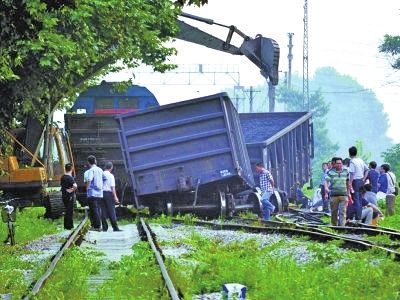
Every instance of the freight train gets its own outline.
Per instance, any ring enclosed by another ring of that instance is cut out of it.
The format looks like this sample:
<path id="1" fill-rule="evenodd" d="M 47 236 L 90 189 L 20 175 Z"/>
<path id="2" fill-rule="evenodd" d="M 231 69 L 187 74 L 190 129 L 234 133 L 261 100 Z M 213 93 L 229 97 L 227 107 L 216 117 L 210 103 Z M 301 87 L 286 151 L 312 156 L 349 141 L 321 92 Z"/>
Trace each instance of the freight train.
<path id="1" fill-rule="evenodd" d="M 87 156 L 91 154 L 97 156 L 100 168 L 108 160 L 114 162 L 117 182 L 117 192 L 123 203 L 149 207 L 156 212 L 194 212 L 209 215 L 213 212 L 227 214 L 243 209 L 253 208 L 257 211 L 258 196 L 252 189 L 259 176 L 254 176 L 254 163 L 263 162 L 272 172 L 281 197 L 294 197 L 293 190 L 297 182 L 303 184 L 311 178 L 310 159 L 313 154 L 311 113 L 266 113 L 238 114 L 226 94 L 219 94 L 163 106 L 158 106 L 157 100 L 150 93 L 148 98 L 142 98 L 137 106 L 140 109 L 130 112 L 118 111 L 119 95 L 113 95 L 114 100 L 109 100 L 108 112 L 95 101 L 105 98 L 110 89 L 103 89 L 92 92 L 92 101 L 86 93 L 84 100 L 78 99 L 72 110 L 76 111 L 65 116 L 67 130 L 69 134 L 75 159 L 77 181 L 79 186 L 78 199 L 83 203 L 86 197 L 83 177 Z M 86 114 L 76 114 L 83 107 L 82 100 L 93 103 L 86 106 Z M 283 209 L 281 204 L 277 203 L 276 208 Z M 144 89 L 136 86 L 132 89 Z"/>
<path id="2" fill-rule="evenodd" d="M 226 93 L 209 96 L 156 107 L 139 112 L 118 115 L 119 135 L 127 172 L 135 192 L 135 205 L 149 207 L 151 211 L 157 212 L 180 213 L 193 212 L 204 215 L 228 215 L 239 210 L 259 208 L 259 199 L 258 194 L 252 191 L 254 180 L 245 142 L 237 112 Z"/>
<path id="3" fill-rule="evenodd" d="M 89 88 L 78 97 L 70 111 L 64 116 L 65 122 L 65 127 L 68 134 L 71 145 L 75 168 L 75 177 L 78 185 L 77 198 L 81 203 L 85 203 L 86 199 L 86 189 L 83 180 L 83 176 L 84 172 L 87 168 L 87 157 L 90 155 L 96 155 L 99 167 L 104 167 L 105 162 L 110 161 L 113 163 L 116 180 L 116 187 L 119 198 L 122 199 L 122 203 L 126 203 L 125 199 L 132 199 L 132 193 L 131 185 L 125 172 L 124 163 L 117 133 L 118 129 L 118 125 L 115 119 L 116 114 L 136 111 L 160 105 L 154 95 L 147 88 L 140 86 L 131 86 L 123 92 L 115 91 L 113 82 L 107 82 L 103 81 L 100 85 Z"/>

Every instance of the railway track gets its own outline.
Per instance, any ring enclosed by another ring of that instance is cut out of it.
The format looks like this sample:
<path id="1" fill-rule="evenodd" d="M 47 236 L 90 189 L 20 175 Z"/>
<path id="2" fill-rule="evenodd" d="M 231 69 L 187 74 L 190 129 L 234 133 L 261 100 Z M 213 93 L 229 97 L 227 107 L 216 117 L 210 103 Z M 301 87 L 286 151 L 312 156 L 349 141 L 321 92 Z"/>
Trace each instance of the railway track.
<path id="1" fill-rule="evenodd" d="M 22 299 L 28 300 L 32 298 L 37 295 L 45 283 L 47 279 L 51 276 L 56 267 L 58 263 L 61 259 L 67 249 L 68 249 L 78 241 L 82 239 L 85 226 L 88 220 L 88 215 L 85 209 L 85 215 L 83 219 L 76 228 L 72 231 L 67 240 L 53 258 L 49 266 L 43 274 L 32 286 L 29 292 Z"/>
<path id="2" fill-rule="evenodd" d="M 86 211 L 85 216 L 79 224 L 71 233 L 66 241 L 52 259 L 48 267 L 40 278 L 36 282 L 32 283 L 30 290 L 22 298 L 26 300 L 33 299 L 37 296 L 45 285 L 47 280 L 51 277 L 58 264 L 62 258 L 66 250 L 75 244 L 80 245 L 80 243 L 83 239 L 86 233 L 84 229 L 88 221 L 88 216 Z M 170 298 L 174 300 L 182 299 L 178 291 L 175 287 L 169 275 L 164 263 L 164 257 L 161 250 L 158 246 L 156 239 L 149 225 L 145 222 L 144 218 L 138 218 L 137 226 L 138 228 L 138 232 L 136 232 L 142 240 L 147 242 L 153 253 L 161 275 L 169 294 Z M 118 251 L 120 245 L 114 245 L 112 252 Z M 104 233 L 98 233 L 94 232 L 93 234 L 98 238 L 97 234 L 104 235 Z M 96 244 L 100 244 L 102 243 L 99 239 Z M 97 282 L 100 279 L 95 278 Z M 103 281 L 107 279 L 103 279 Z"/>
<path id="3" fill-rule="evenodd" d="M 138 228 L 143 240 L 146 240 L 149 244 L 153 252 L 162 275 L 163 280 L 166 286 L 170 296 L 171 300 L 177 300 L 182 299 L 178 291 L 174 285 L 169 275 L 164 262 L 164 257 L 160 248 L 156 240 L 155 236 L 152 232 L 150 226 L 145 222 L 144 218 L 140 218 L 138 224 Z"/>
<path id="4" fill-rule="evenodd" d="M 269 222 L 259 221 L 260 226 L 248 225 L 258 221 L 253 219 L 247 219 L 235 218 L 232 223 L 219 223 L 207 221 L 193 221 L 193 225 L 208 227 L 215 230 L 240 230 L 252 233 L 264 233 L 262 234 L 278 233 L 291 236 L 306 236 L 315 241 L 322 242 L 337 240 L 342 242 L 341 247 L 349 249 L 365 250 L 374 249 L 378 249 L 386 253 L 396 261 L 400 261 L 400 252 L 396 249 L 393 248 L 388 245 L 383 246 L 368 240 L 346 236 L 338 234 L 318 228 L 305 226 L 294 224 L 289 224 L 282 222 Z M 172 219 L 173 224 L 184 224 L 185 222 L 179 219 Z"/>

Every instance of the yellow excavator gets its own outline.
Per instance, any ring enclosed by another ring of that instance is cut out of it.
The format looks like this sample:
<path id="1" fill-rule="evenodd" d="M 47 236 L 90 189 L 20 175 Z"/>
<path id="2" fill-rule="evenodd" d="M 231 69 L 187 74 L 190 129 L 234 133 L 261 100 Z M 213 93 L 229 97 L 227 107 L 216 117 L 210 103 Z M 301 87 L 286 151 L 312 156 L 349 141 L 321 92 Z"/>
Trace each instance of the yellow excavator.
<path id="1" fill-rule="evenodd" d="M 45 217 L 50 218 L 56 218 L 62 215 L 64 211 L 60 190 L 60 179 L 64 172 L 64 165 L 69 162 L 73 161 L 67 137 L 56 125 L 42 126 L 40 122 L 35 119 L 28 117 L 25 127 L 21 130 L 10 132 L 5 130 L 1 130 L 1 137 L 9 139 L 13 142 L 13 155 L 0 157 L 0 168 L 2 171 L 0 175 L 0 188 L 2 200 L 10 200 L 13 205 L 20 208 L 32 206 L 43 206 L 46 208 Z"/>

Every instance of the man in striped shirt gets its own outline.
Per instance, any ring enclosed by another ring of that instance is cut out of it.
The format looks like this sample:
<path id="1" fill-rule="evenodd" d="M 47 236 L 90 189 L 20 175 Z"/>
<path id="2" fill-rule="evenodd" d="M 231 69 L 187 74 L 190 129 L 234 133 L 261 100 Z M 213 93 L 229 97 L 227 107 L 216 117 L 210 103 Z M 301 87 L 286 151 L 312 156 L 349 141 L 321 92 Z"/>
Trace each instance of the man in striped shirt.
<path id="1" fill-rule="evenodd" d="M 343 163 L 341 158 L 337 157 L 333 159 L 335 167 L 328 171 L 325 180 L 325 199 L 328 199 L 329 192 L 331 195 L 331 221 L 332 225 L 337 226 L 345 226 L 346 220 L 346 208 L 349 195 L 350 197 L 349 174 L 348 170 L 343 168 Z"/>
<path id="2" fill-rule="evenodd" d="M 270 218 L 271 213 L 275 210 L 275 207 L 269 200 L 274 191 L 274 182 L 273 178 L 271 174 L 268 170 L 267 171 L 262 163 L 257 163 L 256 166 L 256 171 L 259 175 L 260 183 L 260 188 L 262 193 L 262 197 L 261 201 L 262 205 L 263 217 L 264 220 L 269 220 Z"/>

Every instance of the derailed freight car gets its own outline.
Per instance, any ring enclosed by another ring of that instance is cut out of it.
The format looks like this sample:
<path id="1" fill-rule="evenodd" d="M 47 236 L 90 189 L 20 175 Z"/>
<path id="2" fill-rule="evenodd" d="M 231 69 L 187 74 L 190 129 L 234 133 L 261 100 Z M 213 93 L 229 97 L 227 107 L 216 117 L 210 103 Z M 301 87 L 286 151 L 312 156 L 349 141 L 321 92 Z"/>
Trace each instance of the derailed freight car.
<path id="1" fill-rule="evenodd" d="M 312 114 L 307 112 L 284 112 L 280 113 L 246 113 L 240 114 L 240 120 L 246 142 L 248 153 L 254 171 L 254 164 L 258 162 L 263 162 L 267 169 L 270 170 L 274 178 L 276 187 L 280 190 L 285 192 L 290 198 L 295 198 L 296 182 L 302 185 L 311 179 L 311 159 L 314 155 L 313 129 L 311 120 Z M 259 176 L 255 176 L 256 182 Z"/>
<path id="2" fill-rule="evenodd" d="M 238 115 L 226 92 L 214 95 L 180 102 L 149 109 L 138 113 L 119 115 L 119 135 L 126 165 L 135 194 L 135 201 L 137 206 L 146 206 L 155 212 L 181 213 L 190 212 L 208 215 L 228 214 L 243 208 L 253 207 L 253 203 L 258 203 L 257 198 L 251 190 L 254 185 L 254 180 Z"/>

